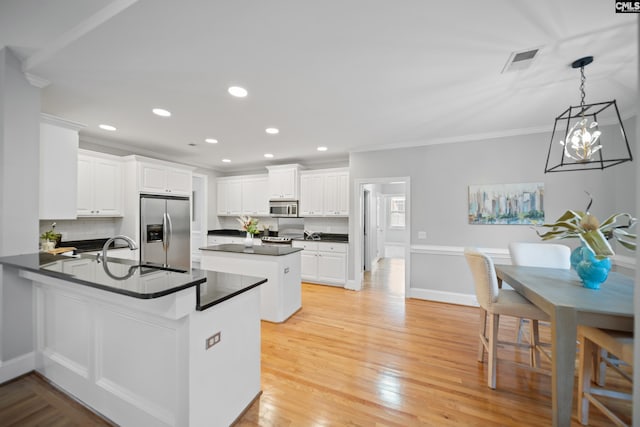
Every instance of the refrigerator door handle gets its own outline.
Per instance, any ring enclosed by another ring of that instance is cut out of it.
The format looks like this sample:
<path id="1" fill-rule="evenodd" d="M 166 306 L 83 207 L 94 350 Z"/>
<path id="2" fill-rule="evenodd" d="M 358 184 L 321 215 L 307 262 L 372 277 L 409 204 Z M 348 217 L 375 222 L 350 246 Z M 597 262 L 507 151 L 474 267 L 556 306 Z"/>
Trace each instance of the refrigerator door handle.
<path id="1" fill-rule="evenodd" d="M 173 229 L 170 215 L 167 211 L 166 215 L 168 228 L 166 235 L 166 249 L 169 250 Z"/>
<path id="2" fill-rule="evenodd" d="M 162 225 L 163 232 L 162 236 L 162 240 L 163 250 L 166 251 L 168 244 L 167 239 L 168 241 L 167 232 L 167 214 L 163 212 Z"/>

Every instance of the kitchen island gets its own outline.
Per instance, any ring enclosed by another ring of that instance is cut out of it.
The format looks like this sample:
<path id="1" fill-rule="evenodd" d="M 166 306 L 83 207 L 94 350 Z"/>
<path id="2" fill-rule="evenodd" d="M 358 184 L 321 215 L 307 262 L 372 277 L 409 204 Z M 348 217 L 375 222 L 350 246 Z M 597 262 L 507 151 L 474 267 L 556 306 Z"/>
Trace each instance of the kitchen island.
<path id="1" fill-rule="evenodd" d="M 228 426 L 260 395 L 260 286 L 266 279 L 222 272 L 195 270 L 185 272 L 141 265 L 129 260 L 109 258 L 104 263 L 93 256 L 71 257 L 38 253 L 0 258 L 0 270 L 12 270 L 32 285 L 35 342 L 33 368 L 62 389 L 117 424 L 125 426 Z"/>
<path id="2" fill-rule="evenodd" d="M 201 265 L 203 269 L 232 273 L 254 275 L 268 278 L 267 282 L 261 288 L 260 315 L 263 320 L 280 323 L 285 321 L 301 308 L 301 262 L 300 253 L 302 249 L 284 245 L 278 246 L 258 246 L 246 247 L 240 244 L 221 244 L 200 248 L 202 252 Z"/>

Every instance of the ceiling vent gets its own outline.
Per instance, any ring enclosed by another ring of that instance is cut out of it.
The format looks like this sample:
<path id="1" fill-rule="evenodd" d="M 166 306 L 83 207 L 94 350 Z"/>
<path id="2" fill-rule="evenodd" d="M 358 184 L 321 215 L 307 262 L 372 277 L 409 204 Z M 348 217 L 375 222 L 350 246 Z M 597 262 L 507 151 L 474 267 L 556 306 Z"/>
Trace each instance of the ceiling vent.
<path id="1" fill-rule="evenodd" d="M 540 48 L 535 48 L 524 51 L 516 52 L 512 52 L 505 66 L 502 71 L 502 73 L 513 71 L 523 70 L 529 68 L 533 62 L 539 52 Z"/>

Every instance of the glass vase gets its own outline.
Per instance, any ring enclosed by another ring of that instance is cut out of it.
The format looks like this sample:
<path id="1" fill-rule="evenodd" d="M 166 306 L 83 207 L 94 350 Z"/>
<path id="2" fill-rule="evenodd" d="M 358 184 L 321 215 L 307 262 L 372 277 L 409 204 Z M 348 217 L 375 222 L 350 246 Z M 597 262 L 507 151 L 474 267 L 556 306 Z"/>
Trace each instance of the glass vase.
<path id="1" fill-rule="evenodd" d="M 246 235 L 244 242 L 244 246 L 248 248 L 251 247 L 253 247 L 253 237 L 251 233 L 247 232 Z"/>
<path id="2" fill-rule="evenodd" d="M 592 250 L 583 245 L 572 251 L 571 258 L 571 264 L 574 269 L 580 278 L 585 288 L 594 289 L 599 289 L 601 284 L 607 279 L 611 266 L 611 260 L 608 258 L 598 260 Z"/>

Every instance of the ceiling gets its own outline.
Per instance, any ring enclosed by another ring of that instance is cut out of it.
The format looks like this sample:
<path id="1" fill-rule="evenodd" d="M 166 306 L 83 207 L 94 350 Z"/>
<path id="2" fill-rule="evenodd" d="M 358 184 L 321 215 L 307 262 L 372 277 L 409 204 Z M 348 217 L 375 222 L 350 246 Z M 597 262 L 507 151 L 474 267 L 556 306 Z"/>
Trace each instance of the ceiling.
<path id="1" fill-rule="evenodd" d="M 82 141 L 227 172 L 257 169 L 266 165 L 297 162 L 310 165 L 346 161 L 349 152 L 481 139 L 494 136 L 550 131 L 555 117 L 569 106 L 579 104 L 579 72 L 569 64 L 582 56 L 593 55 L 596 61 L 585 69 L 587 103 L 615 99 L 624 118 L 636 114 L 638 91 L 638 20 L 635 14 L 615 14 L 613 1 L 593 0 L 482 1 L 366 0 L 272 0 L 266 1 L 176 0 L 3 0 L 0 4 L 0 46 L 9 46 L 22 60 L 25 73 L 49 83 L 42 89 L 42 111 L 87 125 L 80 133 Z M 539 53 L 528 69 L 502 73 L 511 53 L 539 47 Z M 246 98 L 233 98 L 226 89 L 236 84 L 250 91 Z M 155 106 L 171 110 L 171 118 L 161 118 L 150 113 Z M 117 126 L 115 133 L 99 129 L 99 123 Z M 277 136 L 264 133 L 267 126 L 281 129 Z M 204 138 L 217 138 L 218 144 L 207 144 Z M 317 146 L 327 146 L 326 152 L 316 151 Z M 264 153 L 273 153 L 274 159 L 263 158 Z"/>

